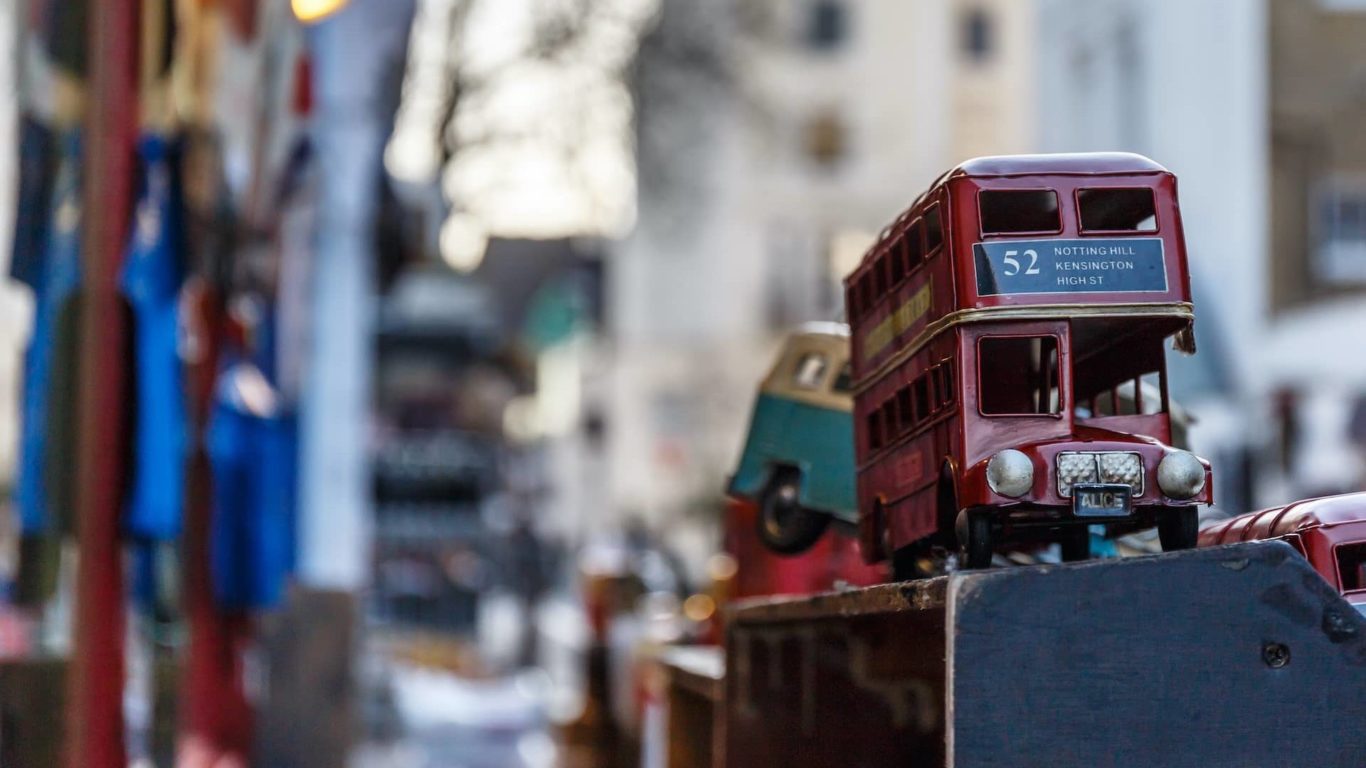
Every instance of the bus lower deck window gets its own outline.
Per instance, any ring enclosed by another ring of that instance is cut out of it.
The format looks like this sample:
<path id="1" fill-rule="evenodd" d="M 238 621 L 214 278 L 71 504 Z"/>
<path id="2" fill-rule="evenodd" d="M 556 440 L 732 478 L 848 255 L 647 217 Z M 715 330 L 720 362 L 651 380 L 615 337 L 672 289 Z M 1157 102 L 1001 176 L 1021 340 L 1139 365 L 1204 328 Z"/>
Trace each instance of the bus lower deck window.
<path id="1" fill-rule="evenodd" d="M 897 398 L 898 408 L 901 420 L 900 427 L 901 431 L 908 431 L 914 428 L 915 424 L 915 412 L 912 403 L 911 395 L 909 387 L 902 387 L 897 394 Z"/>
<path id="2" fill-rule="evenodd" d="M 883 443 L 882 432 L 881 427 L 882 423 L 880 409 L 867 414 L 865 423 L 867 431 L 867 440 L 870 450 L 876 450 L 882 447 Z"/>
<path id="3" fill-rule="evenodd" d="M 1058 342 L 1055 336 L 1031 336 L 1027 337 L 985 337 L 980 340 L 978 352 L 979 381 L 978 392 L 980 412 L 986 415 L 1052 415 L 1060 412 L 1058 400 Z"/>
<path id="4" fill-rule="evenodd" d="M 982 234 L 1054 233 L 1061 230 L 1057 193 L 1050 189 L 986 189 L 979 192 L 979 208 Z"/>
<path id="5" fill-rule="evenodd" d="M 1114 231 L 1119 232 L 1153 232 L 1157 231 L 1155 204 L 1152 190 L 1145 188 L 1090 188 L 1078 190 L 1077 197 L 1082 230 L 1088 232 Z"/>

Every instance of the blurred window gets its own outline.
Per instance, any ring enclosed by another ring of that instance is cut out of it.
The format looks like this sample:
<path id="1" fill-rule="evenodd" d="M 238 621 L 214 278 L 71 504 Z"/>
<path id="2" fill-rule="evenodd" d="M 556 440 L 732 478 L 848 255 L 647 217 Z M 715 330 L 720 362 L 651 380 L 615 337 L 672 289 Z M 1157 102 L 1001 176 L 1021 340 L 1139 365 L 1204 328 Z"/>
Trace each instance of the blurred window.
<path id="1" fill-rule="evenodd" d="M 983 415 L 1051 415 L 1059 413 L 1056 392 L 1058 384 L 1058 339 L 1053 336 L 1029 337 L 985 337 L 980 340 L 978 353 L 979 375 L 979 404 Z"/>
<path id="2" fill-rule="evenodd" d="M 1366 543 L 1343 544 L 1335 548 L 1341 584 L 1341 590 L 1345 592 L 1353 591 L 1366 590 Z"/>
<path id="3" fill-rule="evenodd" d="M 943 233 L 940 207 L 937 203 L 929 207 L 924 217 L 925 239 L 925 253 L 927 257 L 933 255 L 943 242 Z"/>
<path id="4" fill-rule="evenodd" d="M 969 9 L 963 14 L 961 24 L 961 43 L 963 52 L 966 58 L 975 63 L 983 63 L 991 58 L 994 43 L 992 18 L 986 10 L 980 7 Z"/>
<path id="5" fill-rule="evenodd" d="M 793 384 L 801 389 L 814 390 L 820 388 L 823 381 L 828 362 L 825 355 L 813 352 L 805 354 L 800 358 L 794 371 Z"/>
<path id="6" fill-rule="evenodd" d="M 1045 189 L 982 190 L 979 194 L 979 205 L 982 234 L 1051 233 L 1061 231 L 1057 195 L 1053 190 Z"/>
<path id="7" fill-rule="evenodd" d="M 833 383 L 832 390 L 838 393 L 849 393 L 852 389 L 852 381 L 850 364 L 846 363 L 841 369 Z"/>
<path id="8" fill-rule="evenodd" d="M 1320 185 L 1316 215 L 1317 243 L 1316 264 L 1318 276 L 1328 283 L 1353 284 L 1366 284 L 1366 177 L 1334 177 Z"/>
<path id="9" fill-rule="evenodd" d="M 815 0 L 810 7 L 806 33 L 807 44 L 814 50 L 829 51 L 839 48 L 847 38 L 848 28 L 848 10 L 842 0 Z"/>
<path id="10" fill-rule="evenodd" d="M 1151 189 L 1143 188 L 1116 189 L 1111 188 L 1080 189 L 1077 196 L 1082 230 L 1087 232 L 1112 231 L 1155 232 L 1157 227 L 1154 197 Z"/>
<path id="11" fill-rule="evenodd" d="M 822 110 L 811 117 L 804 126 L 803 135 L 804 150 L 810 159 L 822 166 L 831 166 L 838 162 L 845 154 L 847 132 L 843 121 L 838 113 L 830 110 Z"/>

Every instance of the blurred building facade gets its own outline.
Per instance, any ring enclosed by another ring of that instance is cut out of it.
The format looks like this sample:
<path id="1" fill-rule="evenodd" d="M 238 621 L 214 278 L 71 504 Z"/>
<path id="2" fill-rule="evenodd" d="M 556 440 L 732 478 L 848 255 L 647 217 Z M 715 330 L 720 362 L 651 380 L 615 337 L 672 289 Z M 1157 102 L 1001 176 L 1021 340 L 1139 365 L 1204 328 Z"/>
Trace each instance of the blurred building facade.
<path id="1" fill-rule="evenodd" d="M 603 506 L 622 517 L 638 516 L 678 538 L 678 520 L 713 520 L 718 511 L 722 484 L 739 451 L 755 390 L 783 333 L 802 321 L 843 319 L 841 279 L 857 262 L 874 235 L 942 172 L 964 156 L 1027 151 L 1034 144 L 1032 2 L 853 0 L 664 0 L 655 30 L 642 42 L 636 73 L 640 204 L 637 228 L 613 250 L 609 279 L 610 375 L 606 383 L 611 469 Z"/>
<path id="2" fill-rule="evenodd" d="M 1198 418 L 1191 432 L 1194 447 L 1216 462 L 1222 500 L 1232 507 L 1271 504 L 1302 496 L 1360 487 L 1360 448 L 1351 444 L 1352 413 L 1366 388 L 1366 363 L 1333 344 L 1366 332 L 1366 306 L 1359 301 L 1366 282 L 1365 144 L 1359 127 L 1365 111 L 1366 4 L 1352 0 L 1214 0 L 1203 3 L 1042 0 L 1037 23 L 1040 151 L 1130 150 L 1149 155 L 1177 173 L 1196 299 L 1201 352 L 1194 360 L 1173 358 L 1173 391 Z"/>

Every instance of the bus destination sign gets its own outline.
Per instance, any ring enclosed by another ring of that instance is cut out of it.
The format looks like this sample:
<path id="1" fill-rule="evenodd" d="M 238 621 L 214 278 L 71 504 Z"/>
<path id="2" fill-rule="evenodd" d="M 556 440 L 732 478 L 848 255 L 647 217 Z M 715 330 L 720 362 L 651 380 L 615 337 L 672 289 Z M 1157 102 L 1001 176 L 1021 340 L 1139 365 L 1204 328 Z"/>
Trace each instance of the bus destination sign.
<path id="1" fill-rule="evenodd" d="M 974 243 L 975 264 L 978 294 L 983 296 L 1019 294 L 1164 292 L 1168 288 L 1162 239 L 1152 238 L 1071 239 L 1046 239 Z"/>

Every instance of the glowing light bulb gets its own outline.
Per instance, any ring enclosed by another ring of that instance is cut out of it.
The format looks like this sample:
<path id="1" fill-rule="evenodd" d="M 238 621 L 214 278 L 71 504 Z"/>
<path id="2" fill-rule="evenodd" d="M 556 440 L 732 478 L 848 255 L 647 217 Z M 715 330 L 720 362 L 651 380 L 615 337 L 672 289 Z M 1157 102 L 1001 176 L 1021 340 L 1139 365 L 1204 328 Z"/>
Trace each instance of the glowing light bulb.
<path id="1" fill-rule="evenodd" d="M 347 4 L 348 0 L 291 0 L 291 7 L 295 16 L 303 23 L 315 23 L 320 21 L 342 9 Z"/>

